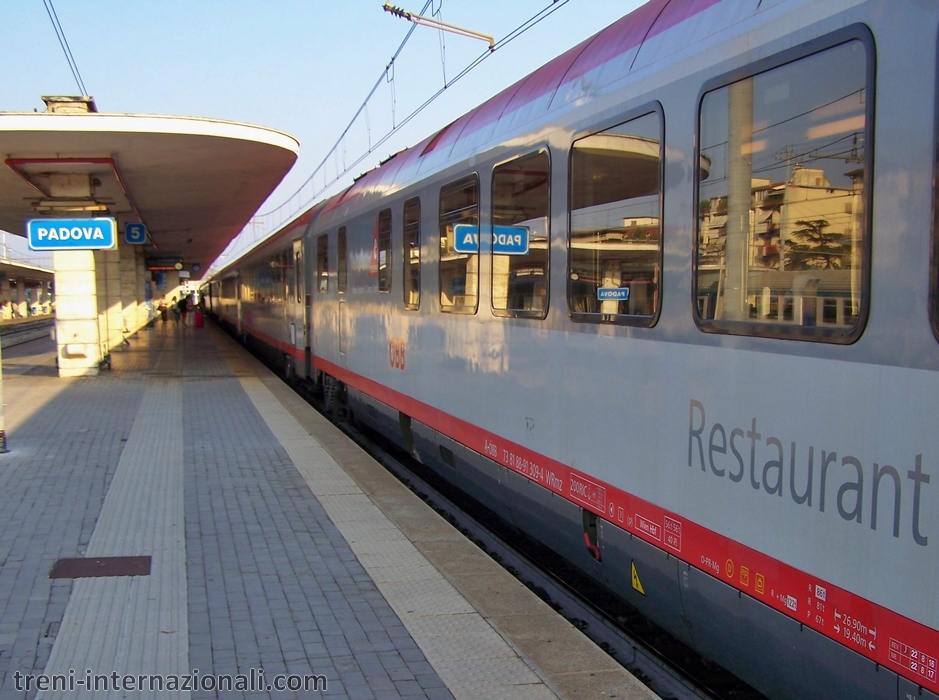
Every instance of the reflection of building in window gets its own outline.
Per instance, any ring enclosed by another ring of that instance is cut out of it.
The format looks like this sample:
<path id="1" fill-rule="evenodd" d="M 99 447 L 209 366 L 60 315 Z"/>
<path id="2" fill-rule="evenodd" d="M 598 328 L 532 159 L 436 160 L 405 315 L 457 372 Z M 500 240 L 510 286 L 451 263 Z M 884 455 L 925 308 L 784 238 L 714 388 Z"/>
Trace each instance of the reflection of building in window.
<path id="1" fill-rule="evenodd" d="M 441 188 L 440 194 L 439 220 L 440 240 L 440 262 L 439 267 L 440 303 L 443 311 L 466 313 L 475 313 L 477 308 L 478 286 L 478 252 L 457 252 L 454 248 L 455 227 L 460 224 L 478 228 L 478 182 L 476 174 Z"/>
<path id="2" fill-rule="evenodd" d="M 861 251 L 864 238 L 866 61 L 862 43 L 854 41 L 708 93 L 702 102 L 701 147 L 700 192 L 696 280 L 699 315 L 704 319 L 830 326 L 848 328 L 856 324 L 861 305 Z"/>
<path id="3" fill-rule="evenodd" d="M 337 291 L 341 294 L 345 293 L 347 288 L 347 232 L 346 227 L 340 227 L 338 231 L 337 242 L 338 257 L 337 264 Z"/>
<path id="4" fill-rule="evenodd" d="M 418 309 L 420 304 L 420 267 L 421 263 L 420 250 L 420 198 L 413 198 L 405 202 L 403 214 L 404 223 L 403 228 L 403 260 L 404 270 L 403 279 L 405 308 L 412 310 Z"/>
<path id="5" fill-rule="evenodd" d="M 544 318 L 547 310 L 547 292 L 549 249 L 548 221 L 549 213 L 549 160 L 547 152 L 542 151 L 518 158 L 495 169 L 493 174 L 492 233 L 492 307 L 497 314 Z"/>
<path id="6" fill-rule="evenodd" d="M 600 314 L 598 320 L 617 321 L 636 316 L 652 317 L 657 309 L 661 260 L 660 119 L 658 114 L 648 114 L 627 123 L 576 141 L 573 146 L 571 173 L 571 221 L 568 287 L 570 310 L 573 314 Z"/>
<path id="7" fill-rule="evenodd" d="M 234 277 L 227 277 L 222 280 L 221 285 L 221 298 L 228 299 L 235 299 L 237 291 L 236 285 L 238 280 Z"/>
<path id="8" fill-rule="evenodd" d="M 786 269 L 848 269 L 851 265 L 852 242 L 855 238 L 858 223 L 854 213 L 859 206 L 856 198 L 863 193 L 862 171 L 855 171 L 856 178 L 851 188 L 836 188 L 828 180 L 823 170 L 805 168 L 796 164 L 790 182 L 773 183 L 764 179 L 752 179 L 752 196 L 750 220 L 751 236 L 749 255 L 749 268 Z M 715 197 L 702 206 L 699 242 L 699 264 L 713 264 L 723 253 L 727 220 L 727 197 Z M 780 261 L 780 250 L 785 254 Z"/>

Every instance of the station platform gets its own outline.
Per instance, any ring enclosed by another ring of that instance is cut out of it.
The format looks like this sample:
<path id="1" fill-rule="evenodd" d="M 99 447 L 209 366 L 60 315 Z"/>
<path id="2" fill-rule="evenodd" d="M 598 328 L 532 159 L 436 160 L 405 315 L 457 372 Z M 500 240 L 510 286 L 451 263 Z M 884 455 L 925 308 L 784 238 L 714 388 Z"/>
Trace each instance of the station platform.
<path id="1" fill-rule="evenodd" d="M 207 322 L 203 329 L 159 323 L 138 333 L 126 350 L 112 353 L 112 369 L 92 378 L 57 378 L 54 342 L 39 341 L 2 352 L 4 414 L 10 452 L 0 457 L 0 694 L 4 698 L 86 697 L 405 698 L 654 698 L 653 693 L 445 521 L 224 333 Z"/>

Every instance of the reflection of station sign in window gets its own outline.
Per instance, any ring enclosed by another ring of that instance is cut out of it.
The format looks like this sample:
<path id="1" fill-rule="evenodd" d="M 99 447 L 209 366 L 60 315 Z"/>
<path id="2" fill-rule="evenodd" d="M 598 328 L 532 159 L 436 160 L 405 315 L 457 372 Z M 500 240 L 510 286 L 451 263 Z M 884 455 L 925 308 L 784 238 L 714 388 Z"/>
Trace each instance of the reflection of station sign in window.
<path id="1" fill-rule="evenodd" d="M 598 287 L 597 292 L 597 298 L 601 301 L 611 300 L 622 301 L 627 301 L 629 297 L 629 288 Z"/>
<path id="2" fill-rule="evenodd" d="M 32 219 L 27 222 L 27 236 L 30 249 L 47 251 L 112 249 L 116 247 L 117 231 L 116 221 L 112 216 L 80 219 Z"/>
<path id="3" fill-rule="evenodd" d="M 514 226 L 494 226 L 492 237 L 492 253 L 499 255 L 527 255 L 529 251 L 529 242 L 530 236 L 528 227 Z M 479 252 L 479 235 L 477 226 L 466 224 L 457 224 L 454 228 L 453 252 L 464 254 L 475 254 Z"/>

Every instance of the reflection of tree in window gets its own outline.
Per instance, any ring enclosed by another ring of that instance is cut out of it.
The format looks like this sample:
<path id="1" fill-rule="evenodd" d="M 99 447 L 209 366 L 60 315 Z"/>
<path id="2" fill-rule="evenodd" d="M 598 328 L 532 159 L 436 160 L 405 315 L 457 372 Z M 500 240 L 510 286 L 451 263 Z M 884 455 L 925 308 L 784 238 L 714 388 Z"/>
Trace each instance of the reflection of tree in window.
<path id="1" fill-rule="evenodd" d="M 549 210 L 549 155 L 543 151 L 519 158 L 496 168 L 493 175 L 492 223 L 493 227 L 492 284 L 492 305 L 496 312 L 510 312 L 514 315 L 543 318 L 547 309 L 547 293 L 549 250 L 548 222 Z M 500 246 L 496 235 L 513 242 Z M 512 250 L 512 254 L 500 254 L 496 250 Z M 522 241 L 527 249 L 522 253 L 523 243 L 513 245 L 515 240 Z"/>
<path id="2" fill-rule="evenodd" d="M 440 302 L 443 311 L 470 313 L 476 313 L 478 290 L 478 251 L 473 253 L 454 251 L 454 229 L 459 223 L 478 228 L 478 182 L 476 174 L 441 188 L 439 225 L 440 233 L 440 263 L 439 268 Z"/>
<path id="3" fill-rule="evenodd" d="M 414 198 L 405 202 L 403 216 L 404 221 L 403 230 L 403 260 L 404 272 L 403 276 L 404 294 L 404 304 L 406 309 L 415 310 L 419 308 L 420 302 L 420 198 Z"/>
<path id="4" fill-rule="evenodd" d="M 637 316 L 654 317 L 658 302 L 661 262 L 660 190 L 661 130 L 659 114 L 653 113 L 579 140 L 573 144 L 571 163 L 571 222 L 568 291 L 570 311 L 575 314 L 600 314 L 602 320 L 615 321 Z"/>
<path id="5" fill-rule="evenodd" d="M 700 128 L 701 156 L 699 164 L 700 191 L 696 275 L 698 311 L 704 319 L 790 323 L 808 326 L 823 323 L 848 328 L 857 323 L 861 299 L 861 252 L 865 231 L 866 53 L 861 41 L 852 41 L 708 93 L 702 101 Z M 819 305 L 827 311 L 820 319 L 815 311 Z"/>
<path id="6" fill-rule="evenodd" d="M 799 220 L 794 223 L 800 227 L 792 231 L 787 242 L 786 260 L 787 268 L 804 270 L 816 268 L 825 269 L 843 269 L 850 255 L 851 243 L 846 243 L 844 234 L 826 231 L 831 224 L 825 219 Z"/>

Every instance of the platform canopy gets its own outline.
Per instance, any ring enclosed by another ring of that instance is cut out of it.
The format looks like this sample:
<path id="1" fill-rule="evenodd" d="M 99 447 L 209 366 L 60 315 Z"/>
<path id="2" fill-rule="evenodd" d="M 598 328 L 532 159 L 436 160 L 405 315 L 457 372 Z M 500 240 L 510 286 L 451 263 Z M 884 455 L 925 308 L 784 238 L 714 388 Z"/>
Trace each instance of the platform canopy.
<path id="1" fill-rule="evenodd" d="M 53 110 L 57 100 L 85 101 L 85 109 L 28 113 L 0 113 L 0 152 L 5 162 L 0 167 L 0 228 L 25 237 L 27 220 L 37 218 L 78 218 L 86 216 L 115 216 L 122 242 L 125 223 L 145 223 L 150 238 L 144 249 L 147 260 L 181 264 L 197 281 L 229 243 L 242 230 L 297 160 L 299 142 L 289 135 L 272 129 L 221 120 L 185 117 L 98 113 L 91 98 L 43 98 Z"/>

